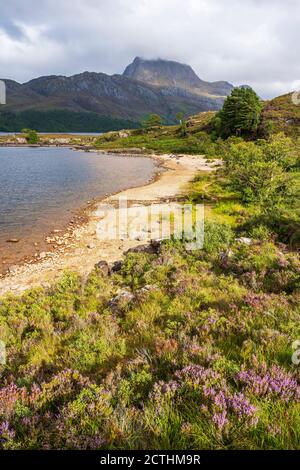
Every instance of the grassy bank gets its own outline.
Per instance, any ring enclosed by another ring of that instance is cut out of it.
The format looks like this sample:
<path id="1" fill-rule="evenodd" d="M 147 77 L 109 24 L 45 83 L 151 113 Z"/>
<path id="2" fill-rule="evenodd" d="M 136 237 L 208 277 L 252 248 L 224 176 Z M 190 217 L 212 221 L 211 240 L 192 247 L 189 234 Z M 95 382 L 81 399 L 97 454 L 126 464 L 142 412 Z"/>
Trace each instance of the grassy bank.
<path id="1" fill-rule="evenodd" d="M 99 149 L 129 149 L 136 148 L 147 152 L 166 153 L 175 153 L 202 154 L 216 155 L 218 146 L 214 144 L 206 130 L 209 123 L 214 114 L 213 112 L 207 112 L 191 118 L 186 123 L 186 128 L 183 129 L 181 125 L 167 126 L 157 126 L 147 129 L 128 130 L 120 134 L 119 132 L 113 132 L 100 136 L 95 143 L 95 147 Z"/>

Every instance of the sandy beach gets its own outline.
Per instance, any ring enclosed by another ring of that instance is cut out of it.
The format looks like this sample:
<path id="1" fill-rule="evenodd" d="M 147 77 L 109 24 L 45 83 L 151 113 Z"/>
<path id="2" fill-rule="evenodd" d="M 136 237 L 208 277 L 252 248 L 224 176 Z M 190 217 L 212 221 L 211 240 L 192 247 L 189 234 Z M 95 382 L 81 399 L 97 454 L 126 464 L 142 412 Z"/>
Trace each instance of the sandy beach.
<path id="1" fill-rule="evenodd" d="M 98 214 L 100 205 L 106 203 L 116 207 L 117 212 L 119 197 L 127 197 L 128 205 L 140 205 L 157 204 L 171 200 L 179 196 L 186 185 L 195 175 L 197 171 L 212 171 L 220 161 L 208 162 L 203 156 L 195 155 L 151 155 L 164 170 L 149 184 L 143 186 L 125 190 L 115 195 L 107 197 L 94 207 L 90 214 L 88 222 L 79 227 L 71 229 L 59 238 L 59 248 L 53 252 L 44 252 L 38 261 L 32 261 L 20 266 L 14 266 L 6 276 L 0 279 L 0 296 L 9 292 L 20 293 L 26 289 L 38 286 L 48 287 L 60 277 L 65 270 L 78 272 L 85 277 L 101 259 L 110 263 L 120 260 L 126 251 L 141 244 L 145 244 L 144 240 L 133 239 L 101 240 L 97 235 L 97 227 L 101 218 Z"/>

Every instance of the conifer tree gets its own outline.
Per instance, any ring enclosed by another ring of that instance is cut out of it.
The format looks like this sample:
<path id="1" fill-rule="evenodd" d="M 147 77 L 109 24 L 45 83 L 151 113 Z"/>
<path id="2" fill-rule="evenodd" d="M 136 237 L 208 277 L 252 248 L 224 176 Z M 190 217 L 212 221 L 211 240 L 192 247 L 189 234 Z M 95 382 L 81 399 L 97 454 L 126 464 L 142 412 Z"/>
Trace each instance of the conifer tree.
<path id="1" fill-rule="evenodd" d="M 255 135 L 259 126 L 262 108 L 262 105 L 257 95 L 254 90 L 248 87 L 233 88 L 230 96 L 226 98 L 222 109 L 217 114 L 215 120 L 215 128 L 219 136 L 226 138 L 232 135 L 250 137 Z"/>

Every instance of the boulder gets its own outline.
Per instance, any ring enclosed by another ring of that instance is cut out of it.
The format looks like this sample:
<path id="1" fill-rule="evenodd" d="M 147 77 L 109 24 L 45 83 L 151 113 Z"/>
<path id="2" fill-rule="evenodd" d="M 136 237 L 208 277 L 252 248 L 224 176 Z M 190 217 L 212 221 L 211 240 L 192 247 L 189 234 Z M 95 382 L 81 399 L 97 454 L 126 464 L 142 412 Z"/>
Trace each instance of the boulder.
<path id="1" fill-rule="evenodd" d="M 130 134 L 127 132 L 123 131 L 119 131 L 119 138 L 125 138 L 129 137 Z"/>
<path id="2" fill-rule="evenodd" d="M 114 313 L 118 313 L 119 305 L 119 303 L 123 301 L 128 302 L 132 301 L 134 299 L 134 295 L 129 291 L 125 290 L 121 290 L 117 295 L 110 300 L 109 305 L 112 309 Z"/>
<path id="3" fill-rule="evenodd" d="M 163 240 L 162 238 L 160 239 L 152 239 L 150 243 L 151 243 L 151 245 L 156 251 L 156 253 L 159 249 Z"/>
<path id="4" fill-rule="evenodd" d="M 27 142 L 26 138 L 21 137 L 17 137 L 16 139 L 16 143 L 19 144 L 26 144 Z"/>
<path id="5" fill-rule="evenodd" d="M 142 253 L 155 254 L 157 251 L 155 247 L 151 244 L 142 244 L 144 245 L 139 245 L 128 250 L 127 250 L 126 254 L 129 253 Z"/>
<path id="6" fill-rule="evenodd" d="M 110 268 L 111 272 L 119 272 L 121 270 L 122 266 L 122 262 L 121 261 L 117 261 L 113 263 Z"/>
<path id="7" fill-rule="evenodd" d="M 111 271 L 109 266 L 107 262 L 103 260 L 102 260 L 95 264 L 95 268 L 101 272 L 104 276 L 109 276 L 110 272 Z"/>

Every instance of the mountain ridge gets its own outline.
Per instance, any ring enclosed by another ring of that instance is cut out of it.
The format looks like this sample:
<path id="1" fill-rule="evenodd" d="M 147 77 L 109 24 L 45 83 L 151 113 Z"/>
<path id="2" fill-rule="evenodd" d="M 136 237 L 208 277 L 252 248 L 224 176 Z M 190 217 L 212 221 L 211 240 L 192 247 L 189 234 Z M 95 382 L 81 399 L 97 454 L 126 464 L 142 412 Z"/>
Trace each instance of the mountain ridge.
<path id="1" fill-rule="evenodd" d="M 7 87 L 7 104 L 1 107 L 1 112 L 14 113 L 28 111 L 34 111 L 46 112 L 56 110 L 96 113 L 102 116 L 140 121 L 149 113 L 156 113 L 161 115 L 165 122 L 171 123 L 175 121 L 177 113 L 182 111 L 187 117 L 202 111 L 219 110 L 226 96 L 230 93 L 232 86 L 227 82 L 206 82 L 200 79 L 189 65 L 161 59 L 154 61 L 150 61 L 136 57 L 132 63 L 127 66 L 123 74 L 108 75 L 100 72 L 84 72 L 69 76 L 59 75 L 51 75 L 34 78 L 22 84 L 12 80 L 5 80 Z M 147 71 L 152 69 L 152 77 L 147 76 L 143 79 L 140 74 L 143 68 Z M 138 65 L 139 71 L 138 77 L 135 70 Z"/>

